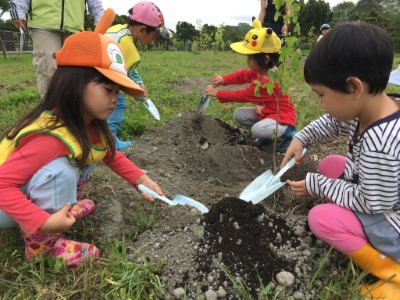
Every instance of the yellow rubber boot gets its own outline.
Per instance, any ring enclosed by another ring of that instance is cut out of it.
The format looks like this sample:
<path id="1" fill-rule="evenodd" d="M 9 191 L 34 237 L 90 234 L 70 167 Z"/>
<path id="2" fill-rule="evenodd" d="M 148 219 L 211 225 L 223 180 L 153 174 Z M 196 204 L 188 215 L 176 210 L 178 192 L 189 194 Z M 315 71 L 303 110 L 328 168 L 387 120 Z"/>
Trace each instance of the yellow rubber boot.
<path id="1" fill-rule="evenodd" d="M 389 257 L 386 256 L 374 248 L 369 244 L 367 244 L 349 255 L 353 262 L 357 264 L 362 269 L 381 279 L 370 285 L 361 286 L 361 295 L 365 296 L 369 299 L 394 300 L 400 300 L 400 264 Z"/>

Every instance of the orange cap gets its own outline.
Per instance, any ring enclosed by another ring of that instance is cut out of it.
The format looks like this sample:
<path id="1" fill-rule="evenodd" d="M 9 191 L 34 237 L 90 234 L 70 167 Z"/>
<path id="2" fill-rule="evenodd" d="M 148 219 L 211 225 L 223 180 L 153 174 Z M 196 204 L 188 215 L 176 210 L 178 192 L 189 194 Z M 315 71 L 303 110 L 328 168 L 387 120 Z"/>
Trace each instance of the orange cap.
<path id="1" fill-rule="evenodd" d="M 56 52 L 56 62 L 57 66 L 68 66 L 93 67 L 113 82 L 120 85 L 123 92 L 134 97 L 139 97 L 144 95 L 144 91 L 135 83 L 131 79 L 127 77 L 127 73 L 121 49 L 119 45 L 111 39 L 95 32 L 81 32 L 71 35 L 66 39 L 62 48 Z"/>

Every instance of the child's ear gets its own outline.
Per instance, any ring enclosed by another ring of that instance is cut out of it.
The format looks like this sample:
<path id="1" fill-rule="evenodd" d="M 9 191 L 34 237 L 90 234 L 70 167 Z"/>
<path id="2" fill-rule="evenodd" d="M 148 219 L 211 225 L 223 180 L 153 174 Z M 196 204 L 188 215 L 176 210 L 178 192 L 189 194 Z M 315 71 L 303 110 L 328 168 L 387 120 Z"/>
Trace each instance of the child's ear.
<path id="1" fill-rule="evenodd" d="M 354 94 L 354 96 L 359 96 L 364 90 L 364 85 L 362 81 L 357 77 L 351 77 L 353 76 L 346 78 L 347 88 L 347 89 L 350 94 Z"/>
<path id="2" fill-rule="evenodd" d="M 140 27 L 139 25 L 139 30 L 137 30 L 141 33 L 145 33 L 146 31 L 146 26 L 142 25 Z"/>
<path id="3" fill-rule="evenodd" d="M 270 59 L 269 55 L 265 55 L 265 63 L 268 64 L 270 60 Z"/>

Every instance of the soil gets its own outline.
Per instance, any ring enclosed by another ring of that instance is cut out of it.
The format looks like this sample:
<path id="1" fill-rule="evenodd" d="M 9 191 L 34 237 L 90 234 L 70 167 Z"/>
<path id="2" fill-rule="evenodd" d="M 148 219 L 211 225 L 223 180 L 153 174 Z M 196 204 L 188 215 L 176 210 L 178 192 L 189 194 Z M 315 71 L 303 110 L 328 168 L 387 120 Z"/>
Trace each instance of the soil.
<path id="1" fill-rule="evenodd" d="M 237 128 L 210 116 L 185 113 L 162 126 L 153 128 L 142 136 L 124 153 L 158 183 L 166 195 L 171 199 L 176 194 L 181 194 L 197 200 L 209 208 L 209 212 L 204 214 L 189 206 L 160 206 L 157 222 L 134 239 L 126 241 L 130 259 L 138 262 L 143 254 L 151 262 L 162 261 L 163 265 L 160 271 L 160 278 L 165 291 L 164 299 L 241 299 L 238 289 L 245 288 L 254 300 L 270 289 L 281 299 L 313 299 L 316 292 L 306 287 L 315 271 L 314 262 L 324 254 L 328 247 L 313 237 L 307 226 L 307 210 L 315 204 L 315 199 L 294 197 L 286 185 L 256 206 L 238 198 L 242 190 L 255 178 L 266 170 L 272 168 L 272 145 L 257 147 Z M 148 210 L 153 209 L 151 203 L 142 200 L 138 192 L 103 166 L 88 186 L 87 196 L 97 201 L 97 213 L 92 217 L 105 234 L 117 239 L 123 230 L 128 230 L 133 218 L 128 208 L 143 207 Z M 285 174 L 284 178 L 303 179 L 307 172 L 316 170 L 319 158 L 314 154 L 310 154 L 308 159 L 300 167 L 294 167 Z M 278 165 L 283 157 L 277 154 Z"/>

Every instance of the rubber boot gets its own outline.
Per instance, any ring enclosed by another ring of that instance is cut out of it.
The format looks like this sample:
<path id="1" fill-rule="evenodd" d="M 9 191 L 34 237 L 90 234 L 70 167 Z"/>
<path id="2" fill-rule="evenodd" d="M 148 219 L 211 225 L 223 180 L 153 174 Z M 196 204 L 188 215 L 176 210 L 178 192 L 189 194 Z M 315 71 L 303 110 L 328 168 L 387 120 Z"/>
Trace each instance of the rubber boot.
<path id="1" fill-rule="evenodd" d="M 349 255 L 353 262 L 357 264 L 362 269 L 381 279 L 370 285 L 365 285 L 361 287 L 360 294 L 368 298 L 365 299 L 376 299 L 395 300 L 400 299 L 400 264 L 389 257 L 386 256 L 374 248 L 369 244 L 367 244 Z"/>
<path id="2" fill-rule="evenodd" d="M 62 234 L 60 233 L 42 233 L 36 232 L 30 235 L 25 229 L 21 229 L 22 236 L 25 242 L 25 259 L 31 259 L 41 255 L 50 255 L 57 258 L 61 258 L 66 262 L 67 266 L 74 267 L 78 266 L 86 259 L 97 257 L 99 256 L 99 252 L 98 248 L 91 244 L 80 242 L 63 239 Z"/>
<path id="3" fill-rule="evenodd" d="M 124 97 L 121 93 L 117 93 L 117 104 L 115 109 L 109 117 L 108 116 L 107 123 L 109 128 L 113 135 L 115 139 L 116 148 L 117 150 L 121 150 L 133 144 L 131 141 L 121 141 L 118 137 L 118 133 L 121 129 L 124 118 L 124 114 L 126 109 L 126 101 Z"/>
<path id="4" fill-rule="evenodd" d="M 277 152 L 281 153 L 285 153 L 289 146 L 293 138 L 293 137 L 296 133 L 296 129 L 294 126 L 288 125 L 283 135 L 279 138 L 281 141 L 278 146 L 277 148 Z"/>
<path id="5" fill-rule="evenodd" d="M 71 214 L 76 218 L 82 218 L 94 212 L 94 211 L 96 207 L 93 201 L 89 199 L 85 199 L 77 201 L 77 203 L 73 205 L 70 211 Z"/>

